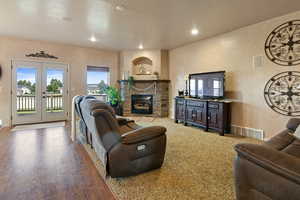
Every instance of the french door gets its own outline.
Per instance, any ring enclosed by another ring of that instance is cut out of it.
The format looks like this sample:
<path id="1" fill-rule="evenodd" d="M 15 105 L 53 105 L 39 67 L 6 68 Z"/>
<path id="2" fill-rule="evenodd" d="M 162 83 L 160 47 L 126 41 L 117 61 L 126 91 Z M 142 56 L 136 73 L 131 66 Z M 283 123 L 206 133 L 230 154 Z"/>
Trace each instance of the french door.
<path id="1" fill-rule="evenodd" d="M 20 61 L 13 61 L 12 65 L 12 123 L 15 124 L 37 123 L 42 122 L 66 120 L 68 115 L 67 107 L 68 97 L 68 65 L 57 63 L 36 62 Z"/>

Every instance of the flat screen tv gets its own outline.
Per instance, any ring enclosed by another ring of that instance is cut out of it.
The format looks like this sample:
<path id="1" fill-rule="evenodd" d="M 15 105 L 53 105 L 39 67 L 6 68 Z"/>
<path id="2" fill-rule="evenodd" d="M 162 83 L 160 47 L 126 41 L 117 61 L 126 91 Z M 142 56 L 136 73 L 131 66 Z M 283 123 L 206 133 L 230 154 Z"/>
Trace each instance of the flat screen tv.
<path id="1" fill-rule="evenodd" d="M 220 99 L 224 98 L 225 82 L 225 71 L 219 71 L 215 72 L 208 72 L 204 73 L 190 74 L 189 77 L 189 96 L 193 98 L 207 98 Z"/>

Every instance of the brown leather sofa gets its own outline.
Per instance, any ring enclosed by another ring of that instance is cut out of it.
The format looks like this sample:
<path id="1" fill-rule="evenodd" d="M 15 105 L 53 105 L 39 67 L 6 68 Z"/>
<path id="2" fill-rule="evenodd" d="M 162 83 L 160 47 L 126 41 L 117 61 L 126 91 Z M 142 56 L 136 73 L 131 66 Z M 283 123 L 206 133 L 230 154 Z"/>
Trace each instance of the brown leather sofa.
<path id="1" fill-rule="evenodd" d="M 294 137 L 293 134 L 300 123 L 300 119 L 293 118 L 289 120 L 287 127 L 288 128 L 261 145 L 253 144 L 239 144 L 234 147 L 237 153 L 234 167 L 236 198 L 238 200 L 296 200 L 300 199 L 300 140 Z"/>
<path id="2" fill-rule="evenodd" d="M 144 127 L 137 125 L 134 121 L 123 118 L 116 117 L 113 109 L 108 105 L 90 96 L 82 96 L 75 99 L 75 108 L 80 118 L 80 127 L 81 132 L 78 136 L 79 141 L 90 144 L 103 164 L 106 168 L 107 175 L 114 177 L 124 177 L 134 175 L 154 169 L 160 168 L 164 160 L 166 145 L 166 128 L 160 126 Z"/>

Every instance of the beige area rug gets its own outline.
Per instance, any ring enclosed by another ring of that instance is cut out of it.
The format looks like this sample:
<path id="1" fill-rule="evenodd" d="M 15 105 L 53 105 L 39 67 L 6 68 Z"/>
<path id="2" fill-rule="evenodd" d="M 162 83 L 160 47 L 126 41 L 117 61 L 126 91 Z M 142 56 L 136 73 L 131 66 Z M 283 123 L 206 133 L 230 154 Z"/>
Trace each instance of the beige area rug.
<path id="1" fill-rule="evenodd" d="M 153 121 L 158 120 L 161 118 L 149 117 L 141 116 L 143 117 L 129 117 L 130 119 L 135 120 L 135 122 L 140 123 L 144 123 L 155 122 Z"/>
<path id="2" fill-rule="evenodd" d="M 11 131 L 17 131 L 30 130 L 39 129 L 48 128 L 59 127 L 63 127 L 65 126 L 65 122 L 64 121 L 62 122 L 43 123 L 36 124 L 24 125 L 18 125 L 11 129 Z"/>
<path id="3" fill-rule="evenodd" d="M 85 148 L 90 156 L 99 172 L 102 176 L 113 193 L 118 200 L 169 200 L 229 200 L 234 199 L 233 166 L 233 162 L 236 154 L 233 148 L 234 144 L 247 142 L 254 143 L 260 143 L 260 141 L 253 139 L 229 136 L 222 137 L 215 133 L 205 132 L 200 129 L 191 127 L 186 127 L 180 124 L 175 124 L 171 119 L 157 119 L 152 122 L 138 123 L 145 126 L 152 125 L 161 125 L 167 127 L 167 149 L 164 163 L 161 169 L 156 170 L 132 177 L 113 179 L 109 177 L 105 178 L 105 172 L 103 166 L 97 158 L 95 153 L 86 145 Z"/>

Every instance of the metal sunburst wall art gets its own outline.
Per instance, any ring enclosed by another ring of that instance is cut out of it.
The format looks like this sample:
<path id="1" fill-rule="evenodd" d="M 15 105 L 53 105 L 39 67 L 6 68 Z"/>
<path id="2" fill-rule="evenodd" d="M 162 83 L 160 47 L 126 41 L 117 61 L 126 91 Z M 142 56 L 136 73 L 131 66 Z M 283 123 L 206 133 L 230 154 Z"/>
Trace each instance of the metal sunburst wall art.
<path id="1" fill-rule="evenodd" d="M 300 64 L 300 20 L 294 20 L 287 22 L 279 26 L 272 31 L 268 37 L 265 43 L 265 52 L 268 58 L 273 62 L 279 65 L 284 66 L 291 66 Z"/>
<path id="2" fill-rule="evenodd" d="M 300 116 L 300 72 L 294 71 L 286 71 L 288 72 L 283 72 L 276 75 L 269 80 L 266 85 L 264 91 L 264 96 L 267 103 L 270 108 L 274 110 L 274 111 L 283 115 L 292 116 Z"/>

